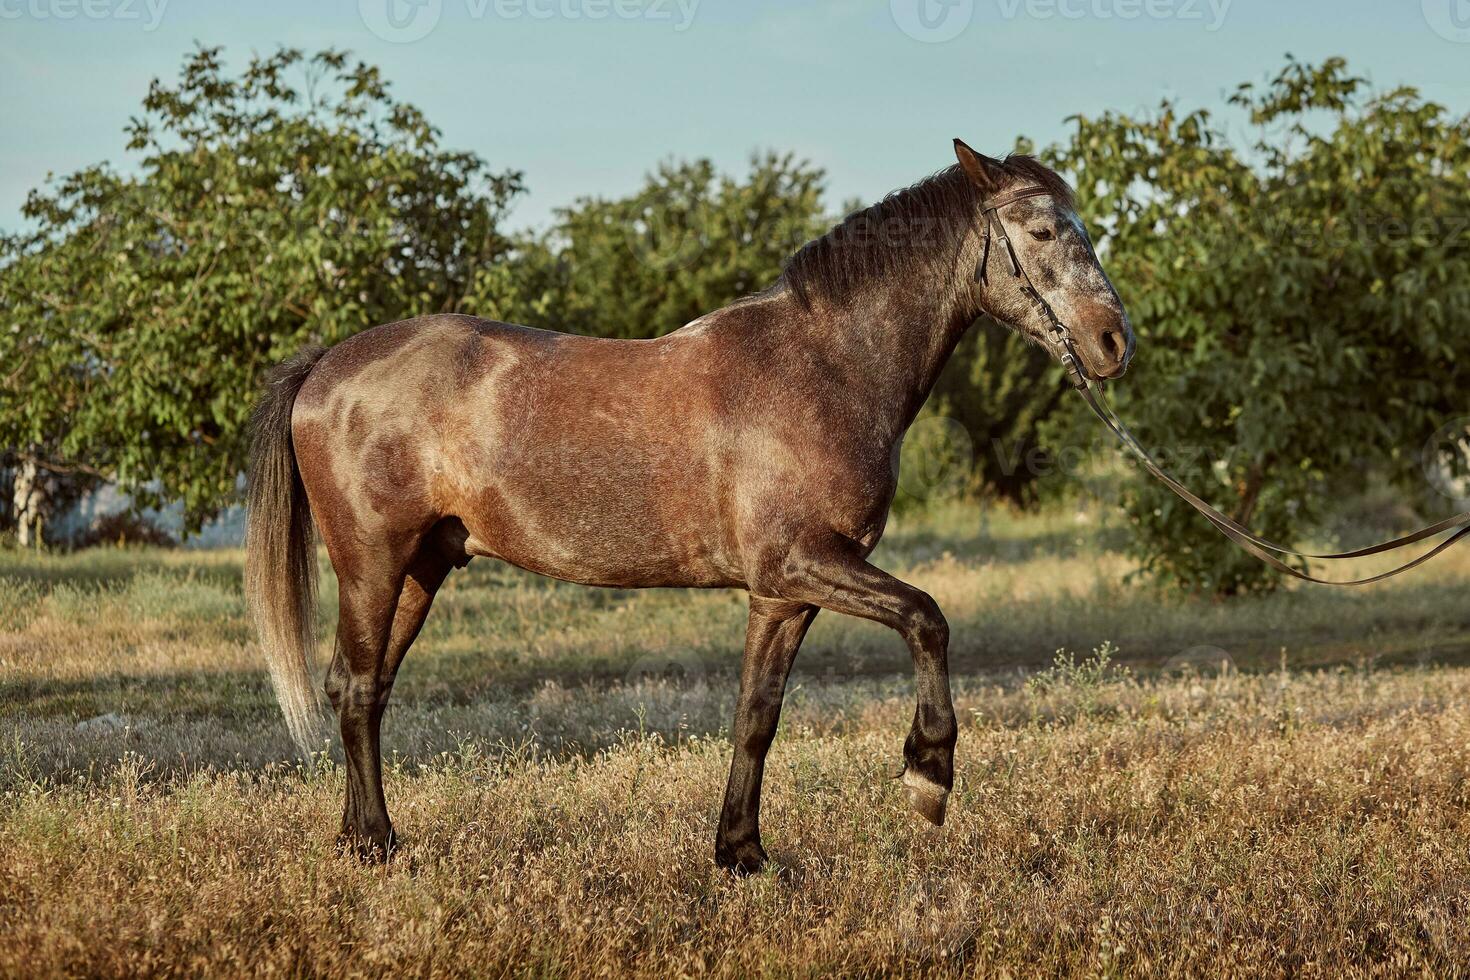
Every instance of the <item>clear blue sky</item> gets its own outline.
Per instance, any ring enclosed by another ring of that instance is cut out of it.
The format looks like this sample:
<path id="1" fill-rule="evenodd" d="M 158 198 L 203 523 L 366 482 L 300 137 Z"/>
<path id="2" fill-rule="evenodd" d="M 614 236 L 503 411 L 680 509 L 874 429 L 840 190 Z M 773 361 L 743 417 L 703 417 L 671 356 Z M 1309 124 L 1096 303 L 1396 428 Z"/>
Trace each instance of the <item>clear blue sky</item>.
<path id="1" fill-rule="evenodd" d="M 225 46 L 233 64 L 279 45 L 346 48 L 383 68 L 398 94 L 424 108 L 450 146 L 475 150 L 496 166 L 522 169 L 531 189 L 514 216 L 517 224 L 538 224 L 578 195 L 626 193 L 658 159 L 707 156 L 726 169 L 742 170 L 752 150 L 792 150 L 829 172 L 832 206 L 850 197 L 874 198 L 951 162 L 949 139 L 959 134 L 979 148 L 1002 152 L 1021 133 L 1044 143 L 1064 134 L 1067 114 L 1150 108 L 1164 97 L 1217 109 L 1238 81 L 1266 79 L 1289 52 L 1308 61 L 1339 53 L 1380 87 L 1409 82 L 1458 113 L 1470 111 L 1470 0 L 647 0 L 0 0 L 0 228 L 16 228 L 24 195 L 51 171 L 61 173 L 104 159 L 126 166 L 122 128 L 155 76 L 172 77 L 194 41 Z"/>

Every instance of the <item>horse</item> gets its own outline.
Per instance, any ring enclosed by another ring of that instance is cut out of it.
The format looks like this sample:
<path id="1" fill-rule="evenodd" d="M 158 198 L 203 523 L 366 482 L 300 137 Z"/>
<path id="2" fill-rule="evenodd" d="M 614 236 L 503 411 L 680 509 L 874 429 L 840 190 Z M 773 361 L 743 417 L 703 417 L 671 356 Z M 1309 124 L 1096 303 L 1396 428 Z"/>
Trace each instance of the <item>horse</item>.
<path id="1" fill-rule="evenodd" d="M 956 163 L 851 215 L 789 257 L 774 284 L 655 339 L 601 339 L 452 314 L 429 315 L 371 328 L 326 349 L 305 349 L 270 372 L 254 416 L 248 487 L 245 593 L 288 727 L 298 746 L 314 745 L 315 526 L 340 583 L 336 644 L 323 686 L 340 726 L 347 775 L 340 844 L 365 859 L 385 860 L 396 842 L 381 783 L 380 722 L 401 664 L 450 570 L 483 556 L 568 582 L 615 588 L 672 587 L 744 589 L 750 600 L 732 736 L 733 756 L 713 856 L 719 867 L 750 874 L 767 863 L 758 817 L 763 770 L 797 649 L 820 609 L 875 621 L 899 633 L 912 655 L 918 703 L 903 748 L 902 782 L 911 808 L 941 826 L 953 784 L 957 728 L 948 675 L 949 627 L 934 598 L 867 561 L 884 530 L 896 487 L 901 442 L 965 331 L 983 316 L 1028 338 L 1060 359 L 1075 344 L 1073 368 L 1092 380 L 1120 377 L 1136 349 L 1132 327 L 1060 175 L 1026 154 L 991 158 L 955 139 Z M 1071 332 L 1065 344 L 1050 328 L 1058 315 Z"/>

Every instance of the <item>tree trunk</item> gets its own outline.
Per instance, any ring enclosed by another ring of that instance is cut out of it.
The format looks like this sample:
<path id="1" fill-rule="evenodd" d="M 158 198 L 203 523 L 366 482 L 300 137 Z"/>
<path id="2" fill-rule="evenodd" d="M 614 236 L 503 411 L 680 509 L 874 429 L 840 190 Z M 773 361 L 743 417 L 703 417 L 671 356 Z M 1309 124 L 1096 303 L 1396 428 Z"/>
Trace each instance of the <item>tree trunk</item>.
<path id="1" fill-rule="evenodd" d="M 47 501 L 46 497 L 47 479 L 34 461 L 22 460 L 17 464 L 13 485 L 13 508 L 17 531 L 17 544 L 22 548 L 37 547 L 42 543 Z"/>

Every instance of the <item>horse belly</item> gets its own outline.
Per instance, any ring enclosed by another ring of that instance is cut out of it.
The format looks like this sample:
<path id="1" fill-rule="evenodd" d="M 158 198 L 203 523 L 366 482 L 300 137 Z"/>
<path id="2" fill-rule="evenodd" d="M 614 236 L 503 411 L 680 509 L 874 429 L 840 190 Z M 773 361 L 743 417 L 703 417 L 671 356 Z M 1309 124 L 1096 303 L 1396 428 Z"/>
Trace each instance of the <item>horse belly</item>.
<path id="1" fill-rule="evenodd" d="M 660 466 L 639 465 L 634 457 L 602 458 L 603 452 L 561 453 L 526 452 L 512 462 L 504 458 L 474 496 L 475 504 L 461 516 L 470 534 L 465 546 L 467 553 L 495 557 L 540 574 L 583 584 L 617 587 L 707 587 L 740 585 L 739 567 L 729 547 L 722 520 L 700 466 L 686 459 Z"/>
<path id="2" fill-rule="evenodd" d="M 533 572 L 566 581 L 607 587 L 707 587 L 740 585 L 739 578 L 717 544 L 695 527 L 675 533 L 647 514 L 629 510 L 610 513 L 601 508 L 591 512 L 568 507 L 545 512 L 512 507 L 465 521 L 469 535 L 464 547 L 467 554 L 497 558 Z"/>
<path id="3" fill-rule="evenodd" d="M 497 557 L 541 574 L 579 583 L 620 587 L 733 585 L 740 579 L 722 514 L 720 488 L 727 475 L 707 384 L 693 379 L 708 356 L 670 343 L 612 342 L 538 334 L 533 345 L 490 339 L 478 359 L 478 377 L 441 433 L 452 506 L 445 509 L 466 523 L 469 552 Z"/>

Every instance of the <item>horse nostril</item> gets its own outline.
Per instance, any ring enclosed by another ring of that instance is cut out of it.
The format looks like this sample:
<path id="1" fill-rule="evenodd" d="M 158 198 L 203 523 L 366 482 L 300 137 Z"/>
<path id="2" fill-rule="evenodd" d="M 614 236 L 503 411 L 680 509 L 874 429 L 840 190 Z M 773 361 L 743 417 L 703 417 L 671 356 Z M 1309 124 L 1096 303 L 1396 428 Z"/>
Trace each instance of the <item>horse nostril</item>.
<path id="1" fill-rule="evenodd" d="M 1102 345 L 1104 353 L 1115 363 L 1121 363 L 1124 359 L 1127 348 L 1127 343 L 1124 334 L 1118 330 L 1108 329 L 1102 334 Z"/>

